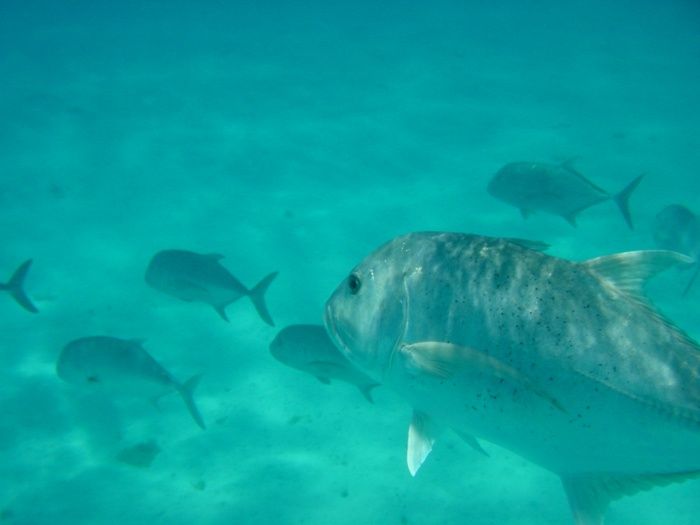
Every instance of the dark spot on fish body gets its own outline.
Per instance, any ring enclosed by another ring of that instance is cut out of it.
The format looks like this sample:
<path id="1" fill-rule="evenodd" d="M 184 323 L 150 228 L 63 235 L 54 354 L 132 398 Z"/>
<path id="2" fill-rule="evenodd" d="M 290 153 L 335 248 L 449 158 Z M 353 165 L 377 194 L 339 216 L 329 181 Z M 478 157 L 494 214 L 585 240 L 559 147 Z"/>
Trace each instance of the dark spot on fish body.
<path id="1" fill-rule="evenodd" d="M 100 382 L 99 377 L 95 375 L 90 375 L 92 376 L 88 376 L 86 379 L 87 382 L 90 383 L 96 384 Z"/>

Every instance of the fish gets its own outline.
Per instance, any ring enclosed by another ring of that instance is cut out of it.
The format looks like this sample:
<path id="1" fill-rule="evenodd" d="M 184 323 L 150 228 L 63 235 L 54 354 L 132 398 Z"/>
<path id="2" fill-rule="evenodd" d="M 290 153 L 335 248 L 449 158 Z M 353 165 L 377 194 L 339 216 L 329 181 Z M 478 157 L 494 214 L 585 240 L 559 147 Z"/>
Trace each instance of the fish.
<path id="1" fill-rule="evenodd" d="M 132 466 L 140 468 L 148 468 L 152 463 L 161 450 L 156 441 L 154 440 L 149 440 L 135 444 L 135 445 L 123 448 L 117 454 L 116 459 L 120 462 Z"/>
<path id="2" fill-rule="evenodd" d="M 113 395 L 122 396 L 143 397 L 155 400 L 168 393 L 177 392 L 182 398 L 191 416 L 200 428 L 206 429 L 204 421 L 194 401 L 193 394 L 202 376 L 196 375 L 181 383 L 158 363 L 143 347 L 143 341 L 136 339 L 125 339 L 109 336 L 87 336 L 70 341 L 63 347 L 56 364 L 56 374 L 65 382 L 90 390 L 101 390 Z"/>
<path id="3" fill-rule="evenodd" d="M 275 359 L 288 366 L 305 372 L 315 377 L 324 384 L 330 384 L 332 379 L 342 381 L 356 386 L 367 400 L 373 404 L 371 392 L 378 384 L 353 366 L 338 350 L 329 337 L 323 325 L 300 324 L 288 326 L 279 331 L 269 346 L 270 353 Z"/>
<path id="4" fill-rule="evenodd" d="M 612 199 L 617 205 L 630 229 L 634 228 L 629 208 L 629 198 L 644 176 L 635 177 L 620 193 L 612 194 L 594 184 L 575 169 L 570 161 L 560 164 L 551 164 L 535 162 L 513 162 L 505 165 L 491 178 L 486 190 L 493 196 L 519 209 L 524 219 L 534 212 L 539 211 L 563 217 L 571 226 L 576 226 L 577 217 L 579 213 L 592 206 Z"/>
<path id="5" fill-rule="evenodd" d="M 347 359 L 369 376 L 398 393 L 414 408 L 408 434 L 407 463 L 411 475 L 416 475 L 442 431 L 450 429 L 475 441 L 485 440 L 505 448 L 559 476 L 577 525 L 601 525 L 609 503 L 623 496 L 700 476 L 700 350 L 698 344 L 655 309 L 642 290 L 649 278 L 669 267 L 692 263 L 691 257 L 665 250 L 624 252 L 577 262 L 554 257 L 502 238 L 447 232 L 415 232 L 395 238 L 368 255 L 344 278 L 325 303 L 324 322 L 330 337 Z"/>
<path id="6" fill-rule="evenodd" d="M 700 271 L 700 221 L 695 213 L 683 205 L 672 204 L 661 210 L 655 217 L 652 229 L 654 241 L 657 247 L 675 251 L 685 254 L 695 259 L 694 270 L 682 294 L 684 296 L 688 293 Z"/>
<path id="7" fill-rule="evenodd" d="M 23 262 L 15 271 L 7 283 L 0 283 L 0 290 L 7 291 L 22 308 L 32 313 L 38 313 L 38 310 L 27 295 L 24 289 L 24 282 L 32 262 L 31 258 Z"/>
<path id="8" fill-rule="evenodd" d="M 279 272 L 270 273 L 251 289 L 248 289 L 225 268 L 219 263 L 225 256 L 218 254 L 201 254 L 186 250 L 172 249 L 157 252 L 149 262 L 145 275 L 146 282 L 153 288 L 166 294 L 188 302 L 197 301 L 211 305 L 223 320 L 229 321 L 225 310 L 228 305 L 244 296 L 248 296 L 262 320 L 269 325 L 274 326 L 274 322 L 268 310 L 265 300 L 265 294 L 269 286 Z"/>

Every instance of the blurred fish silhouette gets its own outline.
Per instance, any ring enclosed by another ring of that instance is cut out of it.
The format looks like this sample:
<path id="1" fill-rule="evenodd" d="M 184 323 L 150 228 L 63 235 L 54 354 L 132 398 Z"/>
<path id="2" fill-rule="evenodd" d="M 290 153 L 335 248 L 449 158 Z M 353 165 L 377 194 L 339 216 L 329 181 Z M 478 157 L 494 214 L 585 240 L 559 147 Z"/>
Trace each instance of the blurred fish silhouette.
<path id="1" fill-rule="evenodd" d="M 379 384 L 361 372 L 344 357 L 335 346 L 327 334 L 325 327 L 321 325 L 290 325 L 281 330 L 270 344 L 270 353 L 279 361 L 288 366 L 308 373 L 316 377 L 324 384 L 329 384 L 331 379 L 335 379 L 349 383 L 357 387 L 368 401 L 373 402 L 370 391 Z"/>
<path id="2" fill-rule="evenodd" d="M 652 230 L 655 243 L 659 248 L 676 251 L 688 255 L 695 260 L 693 273 L 683 292 L 686 296 L 700 271 L 700 221 L 694 213 L 683 205 L 674 204 L 666 207 L 656 215 Z"/>
<path id="3" fill-rule="evenodd" d="M 57 375 L 65 381 L 85 388 L 102 390 L 117 396 L 145 397 L 153 400 L 173 391 L 179 393 L 192 417 L 199 426 L 204 430 L 205 424 L 194 402 L 193 393 L 201 376 L 194 376 L 182 384 L 177 380 L 146 352 L 140 340 L 128 340 L 107 336 L 91 336 L 77 339 L 70 342 L 63 348 L 56 365 Z"/>
<path id="4" fill-rule="evenodd" d="M 642 174 L 630 182 L 623 190 L 616 194 L 611 194 L 594 184 L 574 169 L 570 160 L 560 165 L 532 162 L 515 162 L 504 165 L 489 182 L 487 189 L 491 195 L 519 209 L 525 219 L 536 210 L 560 216 L 576 227 L 576 216 L 584 210 L 599 203 L 612 199 L 618 206 L 629 228 L 634 229 L 628 203 L 630 196 L 642 179 Z"/>
<path id="5" fill-rule="evenodd" d="M 0 290 L 8 291 L 18 304 L 28 311 L 36 314 L 38 310 L 27 296 L 24 290 L 24 280 L 33 261 L 30 259 L 21 264 L 15 271 L 8 282 L 4 284 L 0 283 Z"/>
<path id="6" fill-rule="evenodd" d="M 193 301 L 203 302 L 212 306 L 224 321 L 229 321 L 225 309 L 229 304 L 247 295 L 251 300 L 262 320 L 271 326 L 275 326 L 265 302 L 264 294 L 278 272 L 270 273 L 251 289 L 249 290 L 218 262 L 225 256 L 217 254 L 200 254 L 190 251 L 173 249 L 160 251 L 153 256 L 146 271 L 145 280 L 154 289 L 188 302 Z"/>

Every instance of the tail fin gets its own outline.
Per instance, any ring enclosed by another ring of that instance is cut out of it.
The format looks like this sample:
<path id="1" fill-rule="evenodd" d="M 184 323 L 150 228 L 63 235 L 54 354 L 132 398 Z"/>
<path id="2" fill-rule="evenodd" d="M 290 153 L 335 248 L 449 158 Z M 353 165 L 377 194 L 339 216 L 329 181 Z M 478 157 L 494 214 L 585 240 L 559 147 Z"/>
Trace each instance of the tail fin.
<path id="1" fill-rule="evenodd" d="M 205 429 L 205 424 L 199 411 L 195 404 L 193 397 L 193 394 L 201 378 L 201 375 L 194 375 L 178 388 L 178 391 L 182 397 L 190 414 L 200 428 Z"/>
<path id="2" fill-rule="evenodd" d="M 7 284 L 0 284 L 0 290 L 4 290 L 9 292 L 19 305 L 28 311 L 36 314 L 39 310 L 32 303 L 24 291 L 23 286 L 26 275 L 33 261 L 30 259 L 21 264 L 13 274 Z"/>
<path id="3" fill-rule="evenodd" d="M 363 395 L 369 402 L 374 404 L 374 402 L 371 393 L 374 388 L 380 385 L 378 384 L 380 383 L 371 383 L 360 387 L 360 390 Z"/>
<path id="4" fill-rule="evenodd" d="M 274 326 L 274 323 L 270 315 L 266 305 L 264 296 L 268 287 L 273 280 L 277 276 L 278 272 L 272 272 L 264 278 L 254 287 L 249 291 L 249 295 L 252 302 L 261 318 L 269 325 Z"/>
<path id="5" fill-rule="evenodd" d="M 629 228 L 634 229 L 629 209 L 629 204 L 628 202 L 631 194 L 636 188 L 644 175 L 640 175 L 633 180 L 621 191 L 613 196 L 613 199 L 619 208 Z"/>

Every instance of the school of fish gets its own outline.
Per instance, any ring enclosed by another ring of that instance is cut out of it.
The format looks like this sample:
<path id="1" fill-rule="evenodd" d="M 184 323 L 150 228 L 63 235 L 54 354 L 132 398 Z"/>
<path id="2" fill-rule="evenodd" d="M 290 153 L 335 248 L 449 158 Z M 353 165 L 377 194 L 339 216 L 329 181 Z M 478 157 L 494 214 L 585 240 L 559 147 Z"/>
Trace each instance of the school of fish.
<path id="1" fill-rule="evenodd" d="M 644 294 L 644 283 L 669 267 L 691 272 L 682 295 L 688 294 L 700 270 L 700 218 L 682 204 L 671 204 L 657 214 L 650 230 L 657 250 L 625 252 L 577 262 L 546 255 L 546 242 L 448 232 L 412 232 L 390 240 L 362 258 L 331 294 L 316 324 L 294 324 L 281 329 L 269 343 L 269 354 L 279 363 L 314 377 L 326 386 L 334 380 L 352 385 L 372 404 L 372 390 L 381 385 L 398 393 L 413 410 L 408 430 L 406 461 L 410 475 L 416 475 L 443 431 L 452 430 L 478 452 L 485 453 L 482 442 L 496 443 L 559 476 L 576 525 L 601 525 L 610 503 L 623 496 L 700 476 L 700 346 L 659 312 Z M 178 393 L 196 426 L 207 428 L 193 397 L 201 375 L 180 382 L 146 351 L 142 341 L 105 334 L 79 334 L 59 351 L 55 374 L 74 389 L 153 401 L 169 393 Z M 572 162 L 557 163 L 509 162 L 495 173 L 485 189 L 492 196 L 519 209 L 525 219 L 536 211 L 559 216 L 575 226 L 580 212 L 612 199 L 629 229 L 634 227 L 629 199 L 644 177 L 636 176 L 617 194 L 601 189 L 575 169 Z M 148 287 L 180 301 L 206 304 L 228 322 L 227 305 L 248 296 L 261 321 L 274 327 L 265 296 L 279 272 L 271 271 L 249 289 L 222 264 L 224 255 L 166 248 L 153 254 L 143 276 Z M 1 287 L 28 313 L 40 312 L 24 288 L 32 259 L 22 262 Z M 119 452 L 128 464 L 148 465 L 161 449 L 148 442 L 139 449 Z"/>

